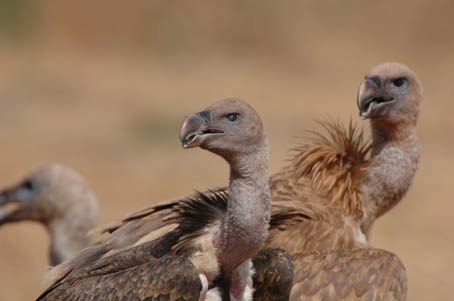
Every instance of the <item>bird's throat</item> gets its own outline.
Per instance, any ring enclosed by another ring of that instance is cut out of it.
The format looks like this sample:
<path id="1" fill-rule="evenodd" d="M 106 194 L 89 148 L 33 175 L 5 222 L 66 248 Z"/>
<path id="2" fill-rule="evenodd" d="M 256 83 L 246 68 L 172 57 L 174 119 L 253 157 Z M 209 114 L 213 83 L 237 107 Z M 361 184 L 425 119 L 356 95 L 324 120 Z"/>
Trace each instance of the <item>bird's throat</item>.
<path id="1" fill-rule="evenodd" d="M 241 263 L 255 255 L 259 250 L 266 239 L 269 222 L 271 199 L 268 184 L 268 155 L 266 151 L 266 154 L 260 153 L 254 158 L 248 157 L 248 164 L 243 162 L 240 169 L 235 169 L 235 165 L 232 165 L 231 175 L 229 189 L 229 200 L 226 217 L 221 227 L 220 236 L 220 241 L 219 259 L 227 273 L 232 271 Z"/>

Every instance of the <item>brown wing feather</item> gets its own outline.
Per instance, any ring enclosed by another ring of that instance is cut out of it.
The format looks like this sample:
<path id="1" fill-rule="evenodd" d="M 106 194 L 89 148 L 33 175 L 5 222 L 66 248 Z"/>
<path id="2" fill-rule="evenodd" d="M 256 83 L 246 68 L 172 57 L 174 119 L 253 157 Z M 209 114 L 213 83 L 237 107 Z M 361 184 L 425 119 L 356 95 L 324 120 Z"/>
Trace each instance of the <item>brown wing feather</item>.
<path id="1" fill-rule="evenodd" d="M 176 256 L 168 255 L 158 259 L 151 259 L 147 262 L 137 265 L 136 257 L 133 267 L 124 269 L 115 269 L 123 264 L 128 265 L 133 263 L 133 262 L 122 262 L 117 258 L 117 262 L 114 268 L 105 267 L 95 271 L 93 276 L 74 275 L 79 278 L 71 278 L 50 290 L 44 295 L 37 300 L 150 300 L 198 300 L 199 294 L 202 287 L 198 274 L 191 262 L 186 258 Z"/>
<path id="2" fill-rule="evenodd" d="M 83 250 L 78 256 L 63 263 L 52 269 L 48 274 L 46 279 L 49 285 L 63 281 L 84 267 L 99 263 L 112 258 L 112 255 L 107 255 L 106 246 L 101 244 Z M 120 256 L 124 254 L 125 258 L 131 254 L 141 257 L 145 254 L 146 256 L 161 257 L 169 253 L 172 247 L 178 240 L 181 235 L 178 231 L 172 231 L 157 239 L 140 245 L 122 250 L 118 250 L 118 252 L 113 254 L 119 254 Z"/>
<path id="3" fill-rule="evenodd" d="M 362 204 L 360 199 L 358 183 L 363 177 L 363 170 L 367 165 L 367 161 L 370 155 L 371 143 L 364 138 L 363 130 L 354 126 L 351 120 L 347 129 L 338 121 L 327 120 L 318 122 L 324 130 L 325 134 L 313 131 L 311 131 L 311 137 L 306 140 L 310 141 L 292 150 L 295 154 L 288 168 L 294 178 L 305 178 L 316 192 L 320 192 L 330 200 L 332 205 L 340 206 L 344 215 L 356 217 L 361 217 L 362 213 Z"/>
<path id="4" fill-rule="evenodd" d="M 198 300 L 202 286 L 196 269 L 188 259 L 183 257 L 170 255 L 157 259 L 150 256 L 127 256 L 117 254 L 99 264 L 86 267 L 62 282 L 48 289 L 38 300 L 82 300 L 86 301 L 93 300 Z"/>
<path id="5" fill-rule="evenodd" d="M 253 264 L 255 272 L 253 276 L 253 283 L 254 291 L 253 300 L 259 301 L 263 300 L 264 301 L 272 300 L 277 301 L 284 301 L 289 299 L 293 281 L 294 271 L 292 256 L 285 250 L 276 248 L 268 248 L 266 249 L 262 249 L 253 259 Z"/>
<path id="6" fill-rule="evenodd" d="M 149 220 L 145 217 L 154 215 L 155 216 L 164 217 L 168 215 L 172 212 L 172 208 L 180 202 L 180 201 L 186 197 L 180 197 L 157 204 L 143 208 L 134 212 L 130 213 L 124 218 L 122 220 L 111 223 L 107 225 L 94 230 L 92 234 L 103 233 L 110 233 L 114 232 L 129 222 L 135 220 Z M 157 219 L 153 218 L 152 220 L 154 221 Z"/>
<path id="7" fill-rule="evenodd" d="M 324 251 L 307 254 L 300 254 L 294 255 L 295 272 L 293 288 L 291 294 L 291 300 L 384 300 L 406 300 L 407 280 L 405 268 L 397 256 L 389 252 L 379 249 L 363 248 L 365 249 Z"/>

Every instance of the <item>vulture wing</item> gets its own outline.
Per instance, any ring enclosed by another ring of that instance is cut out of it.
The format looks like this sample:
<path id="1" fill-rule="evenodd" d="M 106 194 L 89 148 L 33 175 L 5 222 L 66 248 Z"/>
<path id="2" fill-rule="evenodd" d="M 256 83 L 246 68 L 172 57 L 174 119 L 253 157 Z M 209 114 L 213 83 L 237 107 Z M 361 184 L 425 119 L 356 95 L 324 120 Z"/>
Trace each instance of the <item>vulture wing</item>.
<path id="1" fill-rule="evenodd" d="M 163 220 L 160 213 L 152 217 L 157 218 L 156 222 L 152 221 L 144 227 L 148 229 L 150 224 L 155 231 L 150 233 L 155 237 L 146 236 L 149 240 L 131 246 L 120 244 L 124 242 L 123 237 L 131 243 L 131 239 L 123 236 L 130 230 L 142 233 L 140 222 L 144 220 L 135 220 L 120 228 L 105 241 L 81 251 L 79 255 L 53 268 L 47 276 L 53 287 L 74 278 L 91 277 L 85 273 L 85 269 L 91 270 L 107 261 L 110 268 L 117 265 L 115 256 L 131 263 L 131 267 L 135 264 L 141 264 L 149 258 L 159 258 L 169 254 L 187 255 L 195 251 L 191 243 L 192 239 L 204 234 L 204 227 L 208 226 L 213 222 L 219 222 L 223 217 L 227 208 L 226 194 L 213 192 L 198 193 L 191 198 L 187 198 L 180 201 L 179 206 L 180 210 L 175 210 Z M 191 233 L 190 237 L 184 234 Z"/>
<path id="2" fill-rule="evenodd" d="M 167 255 L 160 258 L 154 258 L 147 254 L 134 254 L 130 252 L 116 254 L 99 261 L 80 270 L 46 290 L 37 300 L 125 300 L 198 300 L 202 285 L 197 271 L 189 259 L 179 256 Z"/>
<path id="3" fill-rule="evenodd" d="M 362 248 L 363 249 L 321 251 L 308 254 L 300 254 L 294 255 L 295 273 L 293 287 L 291 293 L 291 300 L 398 300 L 405 300 L 407 280 L 405 268 L 395 254 L 380 249 Z"/>

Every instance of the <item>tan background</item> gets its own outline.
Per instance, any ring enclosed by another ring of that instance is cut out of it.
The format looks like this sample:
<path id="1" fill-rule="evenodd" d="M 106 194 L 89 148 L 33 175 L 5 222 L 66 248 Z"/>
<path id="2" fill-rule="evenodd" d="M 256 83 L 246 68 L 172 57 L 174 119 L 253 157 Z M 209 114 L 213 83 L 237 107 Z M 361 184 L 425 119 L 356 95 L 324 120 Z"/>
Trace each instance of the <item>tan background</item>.
<path id="1" fill-rule="evenodd" d="M 396 252 L 407 267 L 409 278 L 409 300 L 452 300 L 454 257 L 454 200 L 452 196 L 454 161 L 454 73 L 454 5 L 452 1 L 250 1 L 21 1 L 0 1 L 0 136 L 2 155 L 0 159 L 0 184 L 10 184 L 33 168 L 49 162 L 61 162 L 83 173 L 99 197 L 102 209 L 99 224 L 118 218 L 128 212 L 167 198 L 225 184 L 227 180 L 226 163 L 201 150 L 182 151 L 177 138 L 178 128 L 184 114 L 196 111 L 225 96 L 240 96 L 254 105 L 264 118 L 272 147 L 271 170 L 275 171 L 284 164 L 287 150 L 297 142 L 307 128 L 314 127 L 313 118 L 329 115 L 346 121 L 351 117 L 359 123 L 355 101 L 356 89 L 366 70 L 376 63 L 392 60 L 408 63 L 420 76 L 426 90 L 418 131 L 422 146 L 422 161 L 413 186 L 404 201 L 377 223 L 372 240 L 373 245 Z M 48 238 L 42 226 L 32 223 L 3 226 L 0 230 L 0 300 L 30 300 L 42 290 L 41 277 L 46 268 Z"/>

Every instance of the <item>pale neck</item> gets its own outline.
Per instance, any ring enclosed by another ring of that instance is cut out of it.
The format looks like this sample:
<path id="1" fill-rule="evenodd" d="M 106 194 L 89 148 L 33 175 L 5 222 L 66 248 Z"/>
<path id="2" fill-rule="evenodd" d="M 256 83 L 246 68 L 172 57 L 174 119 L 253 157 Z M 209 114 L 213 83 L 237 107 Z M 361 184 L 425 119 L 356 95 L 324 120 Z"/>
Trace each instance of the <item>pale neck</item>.
<path id="1" fill-rule="evenodd" d="M 415 124 L 404 123 L 396 124 L 381 124 L 377 122 L 371 122 L 373 141 L 371 163 L 368 169 L 367 178 L 362 187 L 362 191 L 365 195 L 367 201 L 366 206 L 368 216 L 375 218 L 386 212 L 397 204 L 403 197 L 410 187 L 416 171 L 419 159 L 419 150 L 418 141 L 415 130 Z"/>
<path id="2" fill-rule="evenodd" d="M 221 227 L 220 236 L 220 250 L 219 257 L 224 269 L 227 273 L 231 272 L 236 266 L 254 255 L 261 247 L 267 236 L 270 212 L 271 199 L 268 184 L 268 146 L 264 145 L 261 150 L 252 154 L 241 156 L 237 156 L 229 162 L 231 167 L 230 174 L 229 192 L 230 198 L 228 204 L 226 217 Z"/>
<path id="3" fill-rule="evenodd" d="M 409 139 L 413 139 L 412 137 L 416 136 L 416 124 L 412 122 L 388 123 L 381 122 L 375 121 L 371 121 L 371 128 L 373 141 L 372 148 L 373 155 L 380 153 L 381 149 L 392 144 L 402 144 L 406 143 Z"/>
<path id="4" fill-rule="evenodd" d="M 88 244 L 87 232 L 94 226 L 91 222 L 86 222 L 85 219 L 80 217 L 76 218 L 72 218 L 69 216 L 65 216 L 53 220 L 46 224 L 49 234 L 51 242 L 50 245 L 49 254 L 50 264 L 55 265 L 66 260 L 74 255 Z"/>

